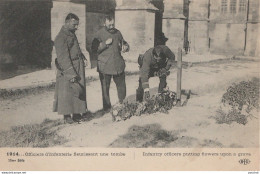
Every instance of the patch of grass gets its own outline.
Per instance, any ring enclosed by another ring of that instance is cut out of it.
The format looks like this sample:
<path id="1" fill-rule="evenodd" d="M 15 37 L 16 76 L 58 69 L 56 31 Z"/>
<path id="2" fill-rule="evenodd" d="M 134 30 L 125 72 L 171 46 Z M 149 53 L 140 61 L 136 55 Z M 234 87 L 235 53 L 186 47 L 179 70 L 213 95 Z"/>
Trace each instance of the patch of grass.
<path id="1" fill-rule="evenodd" d="M 0 132 L 0 147 L 50 147 L 60 145 L 65 143 L 66 139 L 63 137 L 59 136 L 56 132 L 64 122 L 61 119 L 57 120 L 52 120 L 46 119 L 40 124 L 33 124 L 21 126 L 16 126 L 11 128 L 11 130 Z"/>
<path id="2" fill-rule="evenodd" d="M 227 113 L 222 110 L 223 109 L 218 109 L 216 114 L 215 119 L 218 124 L 224 124 L 222 123 L 231 124 L 233 122 L 237 122 L 237 123 L 245 125 L 248 121 L 247 120 L 247 116 L 243 114 L 242 114 L 236 110 L 234 109 L 230 111 Z"/>
<path id="3" fill-rule="evenodd" d="M 110 147 L 119 147 L 135 148 L 156 147 L 164 147 L 171 143 L 172 142 L 178 139 L 176 133 L 168 131 L 161 129 L 161 126 L 157 124 L 150 124 L 152 125 L 147 125 L 143 127 L 141 126 L 132 126 L 125 135 L 121 136 L 116 140 L 112 143 L 111 142 Z"/>
<path id="4" fill-rule="evenodd" d="M 236 144 L 232 143 L 234 144 L 232 144 L 228 147 L 233 148 L 243 148 L 243 146 Z"/>
<path id="5" fill-rule="evenodd" d="M 168 145 L 166 146 L 169 148 L 177 147 L 178 148 L 189 148 L 200 147 L 199 144 L 199 140 L 197 138 L 186 136 L 182 136 L 180 137 L 175 141 L 174 141 Z"/>
<path id="6" fill-rule="evenodd" d="M 42 93 L 46 91 L 54 90 L 55 86 L 55 84 L 54 82 L 45 86 L 39 86 L 30 88 L 22 89 L 16 89 L 12 90 L 0 89 L 0 99 L 3 100 L 9 99 L 13 100 L 17 99 L 30 95 L 36 95 Z"/>
<path id="7" fill-rule="evenodd" d="M 223 144 L 217 141 L 208 139 L 206 139 L 199 145 L 202 147 L 214 148 L 218 147 L 223 148 L 224 147 Z"/>

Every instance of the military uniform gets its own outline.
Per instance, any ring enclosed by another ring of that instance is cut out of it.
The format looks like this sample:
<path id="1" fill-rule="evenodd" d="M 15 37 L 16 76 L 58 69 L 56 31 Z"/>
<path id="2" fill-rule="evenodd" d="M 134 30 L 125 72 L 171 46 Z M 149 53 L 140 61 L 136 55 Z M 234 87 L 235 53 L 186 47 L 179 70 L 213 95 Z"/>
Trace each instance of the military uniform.
<path id="1" fill-rule="evenodd" d="M 117 87 L 118 96 L 120 104 L 124 100 L 126 96 L 126 92 L 125 73 L 124 74 L 125 66 L 125 62 L 121 54 L 122 46 L 124 45 L 130 48 L 126 41 L 124 41 L 123 37 L 120 31 L 116 29 L 109 31 L 104 26 L 95 34 L 94 39 L 92 43 L 92 51 L 98 54 L 97 66 L 97 70 L 99 74 L 102 89 L 103 107 L 104 110 L 110 109 L 111 107 L 109 92 L 110 85 L 112 77 Z M 111 45 L 106 45 L 106 40 L 112 37 L 112 41 Z"/>
<path id="2" fill-rule="evenodd" d="M 57 56 L 56 62 L 59 67 L 57 70 L 55 91 L 53 111 L 63 115 L 76 114 L 85 113 L 87 109 L 86 98 L 86 91 L 85 74 L 84 57 L 80 49 L 76 35 L 63 26 L 58 34 L 55 39 L 54 44 L 56 50 Z M 74 78 L 78 78 L 78 82 L 73 83 L 69 81 Z"/>
<path id="3" fill-rule="evenodd" d="M 161 59 L 158 63 L 153 55 L 153 49 L 155 48 L 151 48 L 144 53 L 144 55 L 142 55 L 142 59 L 139 63 L 140 67 L 140 71 L 139 86 L 137 90 L 137 99 L 138 101 L 142 101 L 144 90 L 144 89 L 149 88 L 149 79 L 150 77 L 154 77 L 157 72 L 164 68 L 168 71 L 174 62 L 175 60 L 175 55 L 167 46 L 161 45 L 156 46 L 162 48 L 162 55 Z M 166 79 L 166 75 L 162 75 L 164 76 L 159 76 L 160 81 L 159 85 L 158 92 L 162 92 L 163 90 L 167 85 Z"/>

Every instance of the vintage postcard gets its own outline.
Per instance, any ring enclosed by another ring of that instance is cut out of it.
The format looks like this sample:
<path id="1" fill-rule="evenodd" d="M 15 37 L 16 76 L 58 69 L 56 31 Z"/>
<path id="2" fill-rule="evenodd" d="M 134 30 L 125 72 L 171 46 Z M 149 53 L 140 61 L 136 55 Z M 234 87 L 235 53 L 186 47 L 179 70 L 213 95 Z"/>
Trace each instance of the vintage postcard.
<path id="1" fill-rule="evenodd" d="M 260 61 L 259 38 L 260 4 L 259 0 L 47 0 L 0 0 L 0 158 L 0 171 L 7 171 L 188 171 L 243 171 L 258 173 L 259 169 L 259 109 Z"/>

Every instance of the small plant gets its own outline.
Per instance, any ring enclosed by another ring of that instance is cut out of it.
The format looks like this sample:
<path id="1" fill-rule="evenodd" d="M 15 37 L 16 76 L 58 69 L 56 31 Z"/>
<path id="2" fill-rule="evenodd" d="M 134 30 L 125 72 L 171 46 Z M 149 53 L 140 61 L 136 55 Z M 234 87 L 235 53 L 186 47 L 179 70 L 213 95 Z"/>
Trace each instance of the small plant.
<path id="1" fill-rule="evenodd" d="M 150 99 L 144 102 L 140 103 L 137 102 L 133 103 L 126 102 L 121 105 L 117 106 L 117 105 L 113 107 L 111 113 L 114 119 L 114 121 L 119 121 L 128 119 L 133 116 L 139 116 L 143 114 L 152 114 L 158 112 L 164 113 L 168 113 L 168 110 L 172 109 L 176 104 L 176 93 L 168 90 L 163 93 L 157 94 L 158 95 L 153 95 Z"/>

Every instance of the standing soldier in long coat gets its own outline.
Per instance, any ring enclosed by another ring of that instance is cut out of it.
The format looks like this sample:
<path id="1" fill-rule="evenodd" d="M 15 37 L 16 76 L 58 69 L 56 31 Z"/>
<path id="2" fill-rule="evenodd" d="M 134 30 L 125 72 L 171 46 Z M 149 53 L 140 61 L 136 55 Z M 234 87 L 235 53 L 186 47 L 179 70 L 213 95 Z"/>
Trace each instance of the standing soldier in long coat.
<path id="1" fill-rule="evenodd" d="M 111 107 L 109 91 L 111 80 L 112 77 L 117 87 L 118 99 L 119 97 L 119 103 L 122 103 L 126 96 L 126 91 L 125 74 L 124 69 L 125 71 L 125 62 L 120 52 L 125 52 L 129 51 L 129 47 L 128 43 L 124 40 L 122 35 L 120 31 L 114 28 L 114 18 L 111 16 L 105 16 L 105 22 L 104 27 L 99 30 L 95 35 L 92 44 L 92 52 L 98 54 L 97 71 L 98 70 L 101 83 L 102 90 L 103 106 L 103 111 L 110 111 Z"/>
<path id="2" fill-rule="evenodd" d="M 57 54 L 57 58 L 55 62 L 57 69 L 55 90 L 53 111 L 59 114 L 64 115 L 64 121 L 71 124 L 75 121 L 79 121 L 81 114 L 86 113 L 87 108 L 86 97 L 85 71 L 86 59 L 82 53 L 80 49 L 78 41 L 75 32 L 79 24 L 79 18 L 75 14 L 69 13 L 65 20 L 65 25 L 61 29 L 55 39 L 54 44 Z"/>

